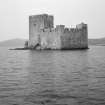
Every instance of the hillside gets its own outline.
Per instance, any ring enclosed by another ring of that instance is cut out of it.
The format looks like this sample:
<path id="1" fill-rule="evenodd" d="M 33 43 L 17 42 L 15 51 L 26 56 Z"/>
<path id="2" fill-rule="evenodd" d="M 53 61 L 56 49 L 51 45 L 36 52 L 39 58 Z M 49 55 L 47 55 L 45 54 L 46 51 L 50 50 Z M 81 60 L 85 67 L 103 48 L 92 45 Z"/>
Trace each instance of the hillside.
<path id="1" fill-rule="evenodd" d="M 9 40 L 1 41 L 0 44 L 1 47 L 23 47 L 26 40 L 24 39 L 13 39 Z"/>
<path id="2" fill-rule="evenodd" d="M 105 45 L 105 38 L 101 38 L 99 39 L 89 39 L 89 45 Z"/>
<path id="3" fill-rule="evenodd" d="M 24 42 L 25 44 L 26 39 L 10 39 L 12 40 L 8 40 L 2 41 L 0 43 L 0 47 L 24 47 Z M 89 45 L 105 45 L 105 38 L 101 38 L 99 39 L 89 39 Z"/>

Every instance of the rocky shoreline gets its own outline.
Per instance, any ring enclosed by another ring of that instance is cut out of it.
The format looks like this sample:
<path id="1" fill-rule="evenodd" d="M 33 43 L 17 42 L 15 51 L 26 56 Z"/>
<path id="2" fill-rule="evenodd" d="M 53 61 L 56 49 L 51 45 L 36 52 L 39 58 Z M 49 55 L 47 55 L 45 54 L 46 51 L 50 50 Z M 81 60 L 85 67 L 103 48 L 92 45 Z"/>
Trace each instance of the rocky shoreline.
<path id="1" fill-rule="evenodd" d="M 15 48 L 11 49 L 8 50 L 86 50 L 90 48 L 75 48 L 63 49 L 39 49 L 27 48 Z"/>

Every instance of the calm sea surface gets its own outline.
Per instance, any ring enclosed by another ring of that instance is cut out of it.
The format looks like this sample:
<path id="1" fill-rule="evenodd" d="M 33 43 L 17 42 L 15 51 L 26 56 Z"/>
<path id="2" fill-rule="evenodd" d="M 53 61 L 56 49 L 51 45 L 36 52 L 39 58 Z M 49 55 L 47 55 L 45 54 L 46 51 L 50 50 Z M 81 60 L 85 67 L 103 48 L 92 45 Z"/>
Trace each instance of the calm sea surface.
<path id="1" fill-rule="evenodd" d="M 91 46 L 89 50 L 75 51 L 23 51 L 9 50 L 6 48 L 0 48 L 0 105 L 105 105 L 105 47 L 103 46 Z"/>

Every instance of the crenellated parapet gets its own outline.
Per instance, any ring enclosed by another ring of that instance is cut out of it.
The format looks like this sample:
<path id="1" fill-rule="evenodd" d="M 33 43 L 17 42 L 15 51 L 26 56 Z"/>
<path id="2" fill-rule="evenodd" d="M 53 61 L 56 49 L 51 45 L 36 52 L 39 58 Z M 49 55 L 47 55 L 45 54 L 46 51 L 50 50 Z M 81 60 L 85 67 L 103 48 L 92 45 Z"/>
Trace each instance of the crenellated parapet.
<path id="1" fill-rule="evenodd" d="M 68 33 L 77 33 L 83 31 L 84 29 L 87 30 L 87 24 L 82 23 L 75 26 L 77 27 L 74 28 L 68 28 L 64 26 L 66 25 L 56 25 L 56 27 L 54 28 L 49 27 L 47 28 L 42 28 L 41 27 L 40 32 L 55 32 Z"/>

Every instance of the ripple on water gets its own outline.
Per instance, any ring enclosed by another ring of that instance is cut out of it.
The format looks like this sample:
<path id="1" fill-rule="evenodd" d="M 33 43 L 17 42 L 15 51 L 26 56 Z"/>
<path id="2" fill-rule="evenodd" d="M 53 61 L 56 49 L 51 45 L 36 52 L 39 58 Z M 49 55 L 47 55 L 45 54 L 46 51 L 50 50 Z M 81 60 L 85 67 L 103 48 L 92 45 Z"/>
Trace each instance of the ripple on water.
<path id="1" fill-rule="evenodd" d="M 105 105 L 105 64 L 105 60 L 102 58 L 105 58 L 105 47 L 91 47 L 93 48 L 86 51 L 43 51 L 39 52 L 35 51 L 9 51 L 1 49 L 0 60 L 0 105 Z"/>

